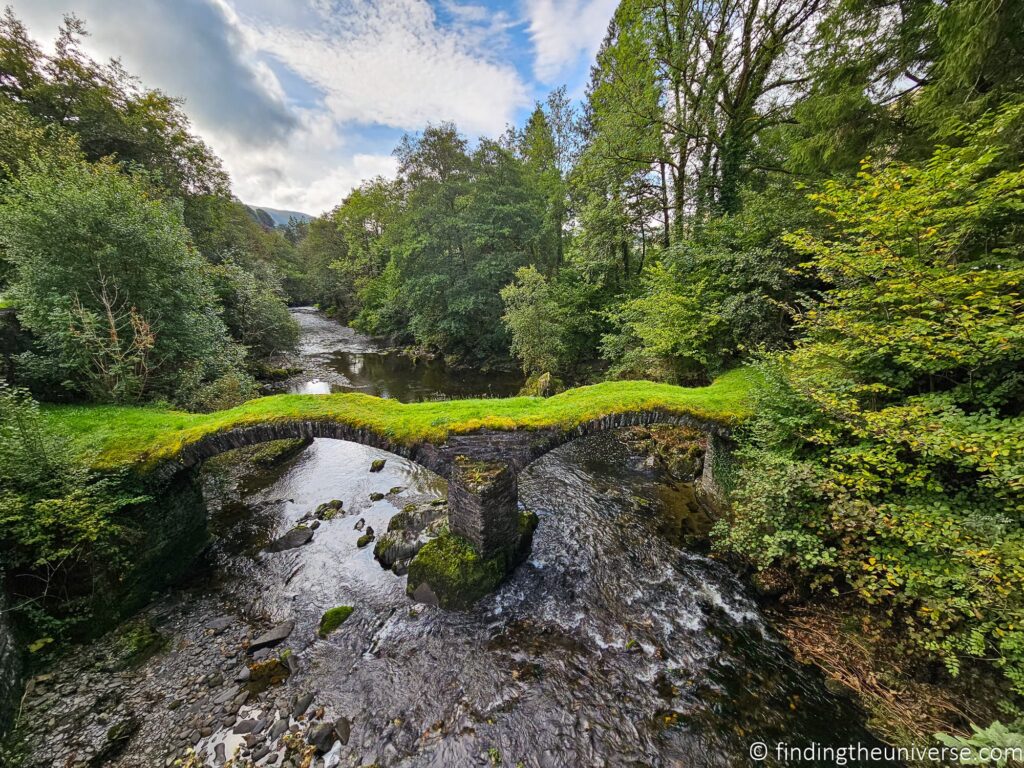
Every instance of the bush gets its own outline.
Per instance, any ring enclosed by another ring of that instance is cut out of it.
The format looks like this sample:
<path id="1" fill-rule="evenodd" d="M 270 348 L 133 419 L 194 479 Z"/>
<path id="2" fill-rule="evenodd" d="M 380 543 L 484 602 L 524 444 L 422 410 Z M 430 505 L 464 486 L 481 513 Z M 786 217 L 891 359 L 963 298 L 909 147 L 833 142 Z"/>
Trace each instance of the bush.
<path id="1" fill-rule="evenodd" d="M 232 337 L 248 351 L 250 358 L 258 361 L 294 348 L 298 340 L 299 326 L 289 312 L 277 276 L 265 268 L 244 268 L 232 259 L 228 259 L 212 268 L 214 286 L 224 310 L 222 316 Z"/>
<path id="2" fill-rule="evenodd" d="M 205 413 L 229 409 L 252 399 L 258 395 L 258 386 L 251 376 L 237 368 L 232 367 L 225 374 L 210 382 L 203 382 L 198 371 L 192 377 L 186 376 L 180 389 L 181 393 L 177 401 L 180 406 L 190 411 Z"/>
<path id="3" fill-rule="evenodd" d="M 84 463 L 71 457 L 65 437 L 47 430 L 41 419 L 38 406 L 25 391 L 0 383 L 0 564 L 7 575 L 7 586 L 13 593 L 14 607 L 38 634 L 54 634 L 84 618 L 95 591 L 99 588 L 99 574 L 115 575 L 127 564 L 125 546 L 130 535 L 123 513 L 125 509 L 148 500 L 122 475 L 99 476 L 88 472 Z"/>

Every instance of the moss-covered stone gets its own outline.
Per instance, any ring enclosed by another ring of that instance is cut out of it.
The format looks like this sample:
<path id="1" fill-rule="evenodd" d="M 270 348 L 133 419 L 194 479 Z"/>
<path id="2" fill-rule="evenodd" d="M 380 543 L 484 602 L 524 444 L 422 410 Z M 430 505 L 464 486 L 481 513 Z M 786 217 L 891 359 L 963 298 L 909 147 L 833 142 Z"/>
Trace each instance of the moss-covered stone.
<path id="1" fill-rule="evenodd" d="M 374 492 L 369 495 L 370 502 L 376 502 L 384 499 L 384 494 L 380 492 Z"/>
<path id="2" fill-rule="evenodd" d="M 465 456 L 457 456 L 456 461 L 456 468 L 459 473 L 461 480 L 468 490 L 476 494 L 484 494 L 500 478 L 509 471 L 507 463 L 502 462 L 488 461 L 475 459 Z"/>
<path id="3" fill-rule="evenodd" d="M 495 590 L 501 582 L 529 553 L 533 534 L 538 522 L 536 514 L 527 512 L 520 515 L 518 541 L 507 550 L 485 559 L 479 555 L 468 541 L 447 531 L 423 546 L 409 564 L 407 594 L 420 602 L 432 602 L 449 609 L 466 609 L 486 594 Z"/>
<path id="4" fill-rule="evenodd" d="M 358 538 L 356 543 L 358 548 L 365 548 L 369 544 L 374 541 L 375 536 L 371 529 L 367 529 L 369 531 Z"/>
<path id="5" fill-rule="evenodd" d="M 378 472 L 382 471 L 386 463 L 386 459 L 376 459 L 372 461 L 370 468 L 370 472 Z"/>
<path id="6" fill-rule="evenodd" d="M 245 687 L 252 693 L 261 693 L 271 686 L 280 684 L 290 676 L 291 670 L 286 661 L 286 657 L 279 657 L 253 662 L 248 665 L 249 677 Z"/>
<path id="7" fill-rule="evenodd" d="M 407 592 L 411 597 L 424 602 L 435 602 L 444 608 L 465 609 L 495 589 L 506 575 L 507 557 L 502 553 L 486 560 L 479 557 L 469 542 L 456 535 L 448 533 L 429 542 L 418 552 L 409 565 Z"/>
<path id="8" fill-rule="evenodd" d="M 523 561 L 529 554 L 532 544 L 533 535 L 539 523 L 539 517 L 534 511 L 525 511 L 520 513 L 518 526 L 519 534 L 519 538 L 514 556 L 514 567 Z"/>
<path id="9" fill-rule="evenodd" d="M 120 630 L 118 644 L 120 653 L 119 664 L 123 667 L 134 666 L 138 665 L 166 647 L 167 641 L 147 618 L 140 618 L 130 622 Z"/>
<path id="10" fill-rule="evenodd" d="M 403 510 L 393 515 L 388 524 L 388 531 L 399 531 L 408 529 L 412 523 L 412 513 Z"/>
<path id="11" fill-rule="evenodd" d="M 530 376 L 518 393 L 520 396 L 543 397 L 549 397 L 565 390 L 565 385 L 562 380 L 552 376 L 549 372 Z"/>
<path id="12" fill-rule="evenodd" d="M 323 615 L 320 622 L 318 632 L 319 638 L 325 638 L 343 624 L 350 616 L 355 609 L 351 606 L 337 606 L 326 611 Z"/>

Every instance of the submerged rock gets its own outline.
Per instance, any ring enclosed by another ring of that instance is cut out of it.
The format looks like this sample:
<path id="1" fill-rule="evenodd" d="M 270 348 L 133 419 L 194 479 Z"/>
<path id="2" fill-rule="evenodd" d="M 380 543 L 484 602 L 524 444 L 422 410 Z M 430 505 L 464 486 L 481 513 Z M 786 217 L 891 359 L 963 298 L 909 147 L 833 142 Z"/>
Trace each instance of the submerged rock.
<path id="1" fill-rule="evenodd" d="M 121 752 L 132 737 L 140 729 L 140 723 L 135 717 L 129 717 L 112 725 L 106 732 L 106 739 L 99 751 L 90 762 L 90 765 L 100 766 L 106 763 Z"/>
<path id="2" fill-rule="evenodd" d="M 341 745 L 347 745 L 350 738 L 351 730 L 351 723 L 348 718 L 341 716 L 335 722 L 335 732 Z"/>
<path id="3" fill-rule="evenodd" d="M 272 628 L 252 641 L 248 649 L 250 654 L 260 649 L 270 647 L 279 643 L 288 637 L 294 629 L 294 621 L 287 621 Z"/>
<path id="4" fill-rule="evenodd" d="M 303 526 L 297 526 L 267 546 L 265 551 L 271 553 L 277 553 L 300 547 L 308 543 L 312 540 L 314 534 L 310 528 Z"/>

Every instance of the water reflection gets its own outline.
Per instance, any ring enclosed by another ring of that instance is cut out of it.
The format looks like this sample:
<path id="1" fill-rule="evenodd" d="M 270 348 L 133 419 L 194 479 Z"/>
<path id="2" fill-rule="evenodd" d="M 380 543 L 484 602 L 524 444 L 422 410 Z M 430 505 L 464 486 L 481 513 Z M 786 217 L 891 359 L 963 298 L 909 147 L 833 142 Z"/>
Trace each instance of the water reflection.
<path id="1" fill-rule="evenodd" d="M 481 372 L 477 370 L 452 370 L 439 360 L 416 360 L 387 347 L 375 339 L 340 325 L 314 308 L 293 308 L 292 313 L 300 325 L 302 333 L 300 351 L 306 371 L 303 375 L 288 383 L 287 389 L 290 393 L 313 394 L 356 391 L 406 402 L 467 397 L 504 397 L 515 395 L 522 386 L 523 377 L 513 372 Z"/>

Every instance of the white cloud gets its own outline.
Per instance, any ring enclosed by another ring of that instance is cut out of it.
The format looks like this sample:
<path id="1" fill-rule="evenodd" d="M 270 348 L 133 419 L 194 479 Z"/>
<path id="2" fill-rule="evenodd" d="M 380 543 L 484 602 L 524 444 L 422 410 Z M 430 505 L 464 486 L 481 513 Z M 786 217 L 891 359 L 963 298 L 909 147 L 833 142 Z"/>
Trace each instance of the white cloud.
<path id="1" fill-rule="evenodd" d="M 535 49 L 534 72 L 539 81 L 555 84 L 571 65 L 578 64 L 581 58 L 593 59 L 607 31 L 608 26 L 619 0 L 525 0 L 525 9 L 528 22 L 528 30 Z"/>
<path id="2" fill-rule="evenodd" d="M 494 36 L 493 18 L 483 29 L 472 21 L 475 12 L 468 9 L 458 24 L 447 28 L 440 26 L 427 0 L 348 0 L 344 2 L 320 3 L 322 23 L 313 28 L 248 25 L 253 45 L 272 54 L 324 93 L 324 104 L 336 121 L 384 125 L 415 130 L 432 121 L 452 120 L 469 133 L 497 134 L 514 118 L 517 110 L 530 102 L 528 88 L 514 67 L 495 59 L 479 43 Z"/>
<path id="3" fill-rule="evenodd" d="M 95 58 L 117 57 L 147 85 L 185 98 L 185 109 L 196 129 L 225 162 L 236 195 L 249 202 L 317 214 L 334 206 L 362 179 L 396 172 L 389 137 L 374 142 L 372 125 L 415 131 L 429 123 L 453 119 L 466 134 L 498 135 L 532 100 L 532 90 L 510 61 L 510 29 L 523 22 L 505 11 L 489 9 L 478 0 L 441 0 L 437 11 L 428 0 L 220 0 L 10 0 L 36 38 L 51 41 L 64 11 L 82 16 L 92 34 L 84 46 Z"/>
<path id="4" fill-rule="evenodd" d="M 283 139 L 298 123 L 286 105 L 280 86 L 270 69 L 258 62 L 252 49 L 248 47 L 233 11 L 220 0 L 131 0 L 14 0 L 13 9 L 25 20 L 36 39 L 52 40 L 64 12 L 73 12 L 85 21 L 91 36 L 84 41 L 86 49 L 94 56 L 122 58 L 128 70 L 141 78 L 144 84 L 187 99 L 187 112 L 200 128 L 214 127 L 258 144 Z"/>
<path id="5" fill-rule="evenodd" d="M 390 154 L 378 154 L 351 151 L 339 134 L 331 118 L 321 113 L 307 112 L 301 115 L 301 127 L 284 140 L 258 149 L 230 135 L 211 134 L 209 138 L 232 177 L 234 193 L 245 202 L 317 215 L 334 207 L 363 180 L 380 175 L 395 176 L 398 161 Z"/>

